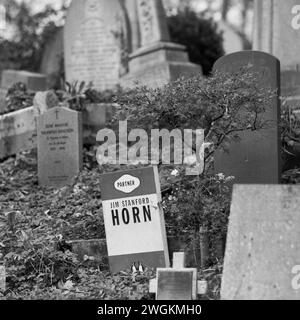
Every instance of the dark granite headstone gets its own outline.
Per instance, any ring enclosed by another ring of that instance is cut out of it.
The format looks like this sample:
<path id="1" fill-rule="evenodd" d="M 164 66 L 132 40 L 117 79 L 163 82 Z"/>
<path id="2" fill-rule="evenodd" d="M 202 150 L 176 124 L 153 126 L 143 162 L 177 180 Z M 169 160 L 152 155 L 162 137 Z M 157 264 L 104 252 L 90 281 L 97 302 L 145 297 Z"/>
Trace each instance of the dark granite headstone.
<path id="1" fill-rule="evenodd" d="M 280 63 L 278 59 L 266 53 L 255 51 L 242 51 L 222 57 L 215 63 L 214 70 L 219 72 L 232 73 L 238 72 L 242 68 L 248 66 L 252 66 L 251 70 L 260 74 L 261 76 L 257 83 L 278 92 L 278 97 L 274 97 L 271 107 L 265 112 L 264 119 L 270 121 L 268 128 L 257 131 L 249 132 L 243 132 L 239 134 L 241 141 L 232 143 L 229 148 L 229 154 L 222 151 L 216 153 L 215 160 L 215 173 L 223 173 L 226 175 L 235 176 L 235 183 L 242 183 L 249 184 L 253 183 L 276 184 L 280 182 L 280 140 L 278 124 L 280 117 L 280 104 L 279 100 L 280 90 Z"/>
<path id="2" fill-rule="evenodd" d="M 82 166 L 82 126 L 81 113 L 65 108 L 55 107 L 40 116 L 37 122 L 38 152 L 38 175 L 40 184 L 49 186 L 60 187 L 72 182 L 73 178 L 78 174 Z"/>

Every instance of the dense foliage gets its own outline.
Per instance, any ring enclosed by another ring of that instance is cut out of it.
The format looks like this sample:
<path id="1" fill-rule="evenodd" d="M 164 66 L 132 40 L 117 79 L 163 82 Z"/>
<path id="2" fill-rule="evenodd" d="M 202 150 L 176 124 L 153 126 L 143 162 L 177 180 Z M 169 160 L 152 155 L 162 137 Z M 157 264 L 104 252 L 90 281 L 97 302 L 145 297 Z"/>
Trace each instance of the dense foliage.
<path id="1" fill-rule="evenodd" d="M 44 47 L 50 37 L 57 28 L 54 17 L 60 14 L 64 10 L 64 6 L 61 10 L 55 10 L 48 5 L 43 12 L 33 13 L 28 3 L 11 0 L 6 2 L 7 21 L 8 29 L 10 25 L 14 37 L 10 38 L 4 38 L 0 39 L 0 70 L 6 69 L 10 69 L 34 71 L 39 71 Z"/>
<path id="2" fill-rule="evenodd" d="M 168 17 L 168 22 L 171 39 L 174 42 L 186 45 L 189 56 L 191 62 L 201 65 L 203 69 L 203 73 L 207 75 L 211 72 L 214 62 L 219 58 L 224 55 L 222 33 L 218 29 L 217 24 L 211 19 L 204 18 L 204 14 L 199 15 L 190 9 L 185 8 L 185 10 L 177 12 L 179 13 Z"/>

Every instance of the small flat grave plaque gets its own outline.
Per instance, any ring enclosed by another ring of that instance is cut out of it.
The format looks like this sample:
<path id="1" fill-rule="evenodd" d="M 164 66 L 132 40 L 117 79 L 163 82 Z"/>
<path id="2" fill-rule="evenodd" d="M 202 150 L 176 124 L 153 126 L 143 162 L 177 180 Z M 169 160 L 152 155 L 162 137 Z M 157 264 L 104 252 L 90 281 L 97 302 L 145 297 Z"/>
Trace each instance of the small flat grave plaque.
<path id="1" fill-rule="evenodd" d="M 82 166 L 82 124 L 81 113 L 65 108 L 55 107 L 40 116 L 37 122 L 38 150 L 38 170 L 39 184 L 47 186 L 60 187 L 72 182 L 74 178 L 79 172 Z"/>
<path id="2" fill-rule="evenodd" d="M 149 280 L 149 292 L 156 294 L 156 300 L 196 300 L 198 294 L 204 295 L 207 290 L 207 283 L 205 280 L 197 281 L 197 268 L 185 268 L 185 256 L 184 252 L 173 252 L 173 268 L 158 268 L 156 278 Z"/>
<path id="3" fill-rule="evenodd" d="M 193 270 L 186 270 L 162 269 L 158 269 L 158 281 L 157 300 L 192 300 L 193 282 Z"/>

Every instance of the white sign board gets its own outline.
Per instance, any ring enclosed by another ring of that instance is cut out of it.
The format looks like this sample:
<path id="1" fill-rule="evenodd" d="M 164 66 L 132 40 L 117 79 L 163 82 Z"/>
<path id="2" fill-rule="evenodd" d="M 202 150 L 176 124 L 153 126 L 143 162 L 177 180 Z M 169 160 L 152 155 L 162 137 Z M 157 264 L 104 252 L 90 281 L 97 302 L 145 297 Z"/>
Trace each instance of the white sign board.
<path id="1" fill-rule="evenodd" d="M 140 263 L 153 268 L 169 266 L 169 260 L 165 228 L 164 218 L 160 203 L 161 197 L 157 167 L 149 167 L 141 169 L 107 174 L 101 175 L 101 192 L 107 244 L 110 266 L 112 273 L 128 269 L 134 264 L 138 265 Z"/>

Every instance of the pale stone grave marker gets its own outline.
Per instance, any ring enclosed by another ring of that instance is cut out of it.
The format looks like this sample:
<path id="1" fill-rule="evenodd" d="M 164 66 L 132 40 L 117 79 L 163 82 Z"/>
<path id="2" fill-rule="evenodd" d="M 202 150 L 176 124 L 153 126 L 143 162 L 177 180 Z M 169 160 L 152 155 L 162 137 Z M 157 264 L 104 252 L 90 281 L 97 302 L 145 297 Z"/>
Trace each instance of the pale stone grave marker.
<path id="1" fill-rule="evenodd" d="M 9 70 L 3 70 L 2 75 L 1 84 L 1 88 L 5 89 L 9 89 L 12 85 L 18 82 L 21 82 L 25 84 L 28 90 L 35 91 L 43 91 L 47 89 L 47 85 L 46 76 L 42 74 L 25 71 L 13 70 L 7 69 Z"/>
<path id="2" fill-rule="evenodd" d="M 243 132 L 239 133 L 240 141 L 236 142 L 232 142 L 227 153 L 222 151 L 216 152 L 215 161 L 215 167 L 216 173 L 223 173 L 228 176 L 235 176 L 235 183 L 262 183 L 266 184 L 271 183 L 279 184 L 281 171 L 280 164 L 280 138 L 279 134 L 280 108 L 279 96 L 280 94 L 280 63 L 276 58 L 266 53 L 254 51 L 242 51 L 222 57 L 216 63 L 214 67 L 215 71 L 227 73 L 236 73 L 244 67 L 250 66 L 250 70 L 258 74 L 260 78 L 257 81 L 259 85 L 278 92 L 271 104 L 262 117 L 269 122 L 268 127 L 261 130 Z"/>
<path id="3" fill-rule="evenodd" d="M 159 179 L 157 167 L 149 167 L 141 169 L 115 172 L 102 175 L 100 179 L 101 187 L 101 193 L 106 237 L 110 268 L 111 272 L 114 273 L 124 270 L 129 269 L 134 263 L 138 264 L 140 261 L 143 265 L 154 268 L 169 266 L 169 260 L 164 218 L 160 203 L 161 197 Z"/>
<path id="4" fill-rule="evenodd" d="M 1 293 L 5 292 L 6 288 L 6 274 L 5 267 L 0 265 L 0 292 L 3 292 Z"/>
<path id="5" fill-rule="evenodd" d="M 297 280 L 297 274 L 293 274 L 295 267 L 300 265 L 300 211 L 300 185 L 234 185 L 233 193 L 223 273 L 221 291 L 221 298 L 227 300 L 244 300 L 264 300 L 300 299 L 300 290 L 293 287 L 293 281 Z"/>
<path id="6" fill-rule="evenodd" d="M 74 177 L 78 174 L 82 167 L 82 124 L 81 113 L 65 108 L 59 107 L 55 107 L 43 114 L 38 118 L 37 125 L 38 155 L 38 170 L 39 184 L 47 186 L 61 187 L 73 181 Z"/>
<path id="7" fill-rule="evenodd" d="M 197 268 L 185 268 L 185 252 L 173 252 L 173 268 L 157 268 L 157 275 L 155 279 L 151 279 L 149 285 L 149 291 L 156 294 L 156 300 L 196 300 L 198 294 L 205 294 L 207 290 L 207 282 L 203 280 L 201 281 L 197 281 Z"/>
<path id="8" fill-rule="evenodd" d="M 92 82 L 95 87 L 99 90 L 112 89 L 119 83 L 120 76 L 127 71 L 127 64 L 126 53 L 128 49 L 127 18 L 123 2 L 118 0 L 73 0 L 67 14 L 66 23 L 64 30 L 64 46 L 66 77 L 67 82 L 79 81 Z"/>

